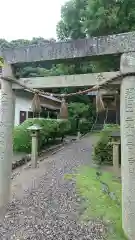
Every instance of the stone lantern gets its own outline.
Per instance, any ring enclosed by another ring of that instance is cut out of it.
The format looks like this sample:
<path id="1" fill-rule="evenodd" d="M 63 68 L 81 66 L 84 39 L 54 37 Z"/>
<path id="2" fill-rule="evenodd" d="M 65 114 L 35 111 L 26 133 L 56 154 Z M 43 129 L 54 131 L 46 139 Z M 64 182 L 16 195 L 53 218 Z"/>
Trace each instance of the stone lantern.
<path id="1" fill-rule="evenodd" d="M 32 166 L 34 168 L 38 167 L 37 166 L 38 152 L 38 137 L 41 129 L 42 129 L 39 125 L 35 124 L 27 128 L 28 132 L 29 130 L 32 138 L 31 156 Z"/>

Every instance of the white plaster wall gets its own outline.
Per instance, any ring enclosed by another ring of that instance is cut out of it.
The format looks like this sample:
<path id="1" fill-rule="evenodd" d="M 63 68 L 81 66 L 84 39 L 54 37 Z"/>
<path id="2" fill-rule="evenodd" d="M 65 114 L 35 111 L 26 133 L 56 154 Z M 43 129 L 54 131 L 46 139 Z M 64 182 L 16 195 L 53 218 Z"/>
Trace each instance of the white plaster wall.
<path id="1" fill-rule="evenodd" d="M 15 102 L 15 112 L 14 125 L 16 126 L 20 124 L 20 111 L 26 111 L 26 120 L 28 117 L 28 111 L 31 111 L 32 104 L 33 98 L 33 94 L 27 93 L 29 92 L 20 91 L 16 91 L 15 93 L 16 97 Z M 41 105 L 46 108 L 55 109 L 56 109 L 55 107 L 48 104 L 44 101 L 41 98 Z M 1 89 L 0 91 L 0 99 L 1 97 Z"/>
<path id="2" fill-rule="evenodd" d="M 16 96 L 15 103 L 15 113 L 14 124 L 15 126 L 19 125 L 20 121 L 20 111 L 27 111 L 25 112 L 31 111 L 32 101 L 32 100 L 24 96 L 23 97 L 21 96 Z M 1 89 L 0 91 L 0 100 L 1 98 Z M 1 104 L 1 100 L 0 102 Z M 27 116 L 26 117 L 27 119 Z"/>
<path id="3" fill-rule="evenodd" d="M 20 111 L 27 111 L 25 112 L 31 111 L 32 102 L 33 101 L 25 97 L 17 96 L 16 95 L 15 108 L 15 117 L 14 124 L 15 126 L 19 125 L 20 121 Z M 26 117 L 27 119 L 27 116 Z"/>

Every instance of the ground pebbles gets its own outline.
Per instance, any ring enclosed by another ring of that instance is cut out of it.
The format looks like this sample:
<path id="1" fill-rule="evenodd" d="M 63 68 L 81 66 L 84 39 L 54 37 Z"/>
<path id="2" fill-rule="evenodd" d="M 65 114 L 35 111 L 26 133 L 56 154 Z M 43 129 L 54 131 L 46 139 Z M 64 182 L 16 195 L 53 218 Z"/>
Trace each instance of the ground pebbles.
<path id="1" fill-rule="evenodd" d="M 99 240 L 104 239 L 105 233 L 105 227 L 101 222 L 93 221 L 87 223 L 87 224 L 79 222 L 80 216 L 79 212 L 81 199 L 76 194 L 74 181 L 69 181 L 64 178 L 65 174 L 73 172 L 75 168 L 83 164 L 87 164 L 90 160 L 90 154 L 91 150 L 89 138 L 85 138 L 60 152 L 53 156 L 51 160 L 45 167 L 46 171 L 33 182 L 29 185 L 23 194 L 23 197 L 13 199 L 8 208 L 5 218 L 0 224 L 0 240 L 25 240 L 23 239 L 32 240 L 81 240 Z"/>

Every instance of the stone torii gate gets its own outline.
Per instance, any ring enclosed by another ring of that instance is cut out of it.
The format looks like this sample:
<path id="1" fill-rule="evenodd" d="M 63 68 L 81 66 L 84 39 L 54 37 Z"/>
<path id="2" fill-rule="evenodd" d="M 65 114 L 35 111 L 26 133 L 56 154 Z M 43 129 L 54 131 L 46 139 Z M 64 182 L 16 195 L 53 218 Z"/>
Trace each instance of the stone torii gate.
<path id="1" fill-rule="evenodd" d="M 39 61 L 51 61 L 71 59 L 76 59 L 95 56 L 114 54 L 121 54 L 120 68 L 120 72 L 123 73 L 135 72 L 135 32 L 127 33 L 109 36 L 95 37 L 88 39 L 64 42 L 50 43 L 43 45 L 35 45 L 26 47 L 6 49 L 2 51 L 0 55 L 4 58 L 4 65 L 2 73 L 4 77 L 13 77 L 13 67 L 18 63 L 34 62 Z M 122 212 L 123 228 L 125 233 L 128 237 L 128 239 L 133 240 L 135 239 L 135 226 L 134 228 L 135 220 L 135 76 L 129 76 L 122 79 L 121 84 L 121 130 L 122 164 Z M 1 98 L 0 131 L 0 205 L 1 209 L 6 205 L 9 199 L 10 187 L 11 165 L 11 160 L 13 152 L 12 143 L 12 135 L 14 115 L 14 93 L 12 89 L 12 82 L 3 80 L 1 80 L 1 89 L 2 93 Z"/>

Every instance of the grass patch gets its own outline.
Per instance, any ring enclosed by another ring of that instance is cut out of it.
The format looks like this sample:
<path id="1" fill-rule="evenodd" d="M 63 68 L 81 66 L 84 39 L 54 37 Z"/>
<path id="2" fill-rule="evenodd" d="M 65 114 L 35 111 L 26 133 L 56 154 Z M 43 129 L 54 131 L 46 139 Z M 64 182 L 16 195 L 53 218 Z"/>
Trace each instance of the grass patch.
<path id="1" fill-rule="evenodd" d="M 125 240 L 124 234 L 122 228 L 122 223 L 121 204 L 118 206 L 116 202 L 114 200 L 110 199 L 110 197 L 102 192 L 101 184 L 96 178 L 96 170 L 89 167 L 81 167 L 76 175 L 73 175 L 72 178 L 75 178 L 76 181 L 77 193 L 86 199 L 88 204 L 87 208 L 82 216 L 82 218 L 84 221 L 88 220 L 92 218 L 102 218 L 105 223 L 109 226 L 109 231 L 107 240 Z M 111 173 L 107 172 L 103 172 L 103 175 L 101 176 L 101 180 L 108 184 L 111 192 L 114 192 L 121 203 L 121 184 L 117 181 L 113 181 Z M 67 174 L 66 178 L 69 179 L 72 177 L 68 175 Z"/>

